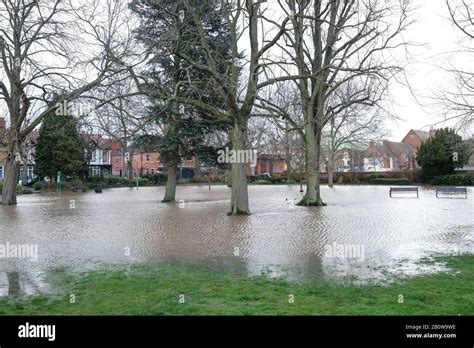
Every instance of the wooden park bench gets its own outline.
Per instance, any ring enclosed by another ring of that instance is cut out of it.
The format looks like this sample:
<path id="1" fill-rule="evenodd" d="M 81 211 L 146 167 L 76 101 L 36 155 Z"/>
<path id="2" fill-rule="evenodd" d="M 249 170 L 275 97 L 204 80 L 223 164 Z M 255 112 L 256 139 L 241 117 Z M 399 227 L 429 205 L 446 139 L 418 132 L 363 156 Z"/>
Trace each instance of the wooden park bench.
<path id="1" fill-rule="evenodd" d="M 440 187 L 436 189 L 436 198 L 440 198 L 439 195 L 440 194 L 455 195 L 462 194 L 467 200 L 467 188 L 465 187 Z"/>
<path id="2" fill-rule="evenodd" d="M 392 192 L 416 192 L 417 198 L 419 198 L 419 194 L 418 189 L 420 188 L 416 187 L 390 187 L 390 197 L 392 197 Z"/>

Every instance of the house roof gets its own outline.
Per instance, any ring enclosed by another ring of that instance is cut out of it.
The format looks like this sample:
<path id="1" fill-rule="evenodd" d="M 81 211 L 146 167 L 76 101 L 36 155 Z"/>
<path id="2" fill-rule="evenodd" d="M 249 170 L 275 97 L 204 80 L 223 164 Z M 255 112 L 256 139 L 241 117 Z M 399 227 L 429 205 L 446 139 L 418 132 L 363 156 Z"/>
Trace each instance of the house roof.
<path id="1" fill-rule="evenodd" d="M 413 154 L 414 152 L 414 151 L 410 145 L 403 143 L 395 142 L 391 142 L 387 141 L 388 145 L 390 146 L 396 151 L 401 154 L 403 153 L 408 154 Z"/>
<path id="2" fill-rule="evenodd" d="M 417 130 L 413 130 L 413 131 L 420 139 L 424 141 L 428 139 L 429 139 L 430 135 L 430 133 L 425 131 Z"/>
<path id="3" fill-rule="evenodd" d="M 395 156 L 391 150 L 384 144 L 374 144 L 374 146 L 377 152 L 389 155 L 391 157 L 395 157 Z"/>

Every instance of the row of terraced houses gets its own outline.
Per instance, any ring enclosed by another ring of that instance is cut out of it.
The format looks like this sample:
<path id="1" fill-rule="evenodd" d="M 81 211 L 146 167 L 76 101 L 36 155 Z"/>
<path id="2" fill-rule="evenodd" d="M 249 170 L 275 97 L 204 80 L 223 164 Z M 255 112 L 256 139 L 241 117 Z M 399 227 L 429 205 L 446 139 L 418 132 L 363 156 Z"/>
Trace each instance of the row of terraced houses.
<path id="1" fill-rule="evenodd" d="M 418 130 L 410 130 L 400 143 L 387 140 L 380 142 L 371 141 L 366 150 L 341 149 L 337 155 L 336 171 L 342 172 L 346 171 L 373 172 L 412 170 L 416 168 L 416 152 L 421 143 L 434 135 L 436 131 L 432 128 L 429 132 Z M 82 134 L 83 140 L 85 140 L 90 176 L 114 176 L 127 177 L 129 173 L 122 144 L 118 141 L 97 135 L 88 135 Z M 131 147 L 126 150 L 130 155 L 132 163 L 133 176 L 137 177 L 147 174 L 164 173 L 164 168 L 158 152 L 147 152 L 142 149 L 135 149 Z M 287 169 L 287 164 L 284 156 L 267 154 L 259 154 L 256 168 L 247 167 L 247 175 L 258 175 L 264 173 L 284 173 Z M 34 130 L 27 140 L 24 149 L 20 177 L 30 181 L 34 178 L 34 157 L 35 147 L 39 133 Z M 184 179 L 192 179 L 197 168 L 195 159 L 191 158 L 182 162 L 179 166 L 179 178 Z M 6 156 L 5 150 L 0 141 L 0 180 L 4 175 L 4 163 Z M 470 163 L 463 169 L 474 170 L 474 156 L 471 156 Z M 6 127 L 5 118 L 0 117 L 0 134 Z M 325 164 L 321 163 L 322 172 L 325 172 Z M 468 142 L 473 146 L 474 142 L 471 138 Z"/>

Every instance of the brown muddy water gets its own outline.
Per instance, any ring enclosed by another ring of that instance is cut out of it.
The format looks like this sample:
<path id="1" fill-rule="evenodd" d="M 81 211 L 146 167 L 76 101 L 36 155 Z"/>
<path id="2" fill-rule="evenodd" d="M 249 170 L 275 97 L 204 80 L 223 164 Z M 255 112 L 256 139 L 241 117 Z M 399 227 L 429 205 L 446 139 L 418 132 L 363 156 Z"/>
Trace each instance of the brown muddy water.
<path id="1" fill-rule="evenodd" d="M 115 189 L 105 190 L 103 194 L 87 193 L 40 194 L 20 197 L 18 206 L 0 206 L 0 248 L 30 246 L 31 253 L 21 258 L 10 255 L 0 255 L 0 296 L 31 294 L 50 290 L 46 275 L 52 269 L 82 270 L 110 264 L 150 263 L 165 264 L 183 263 L 200 264 L 228 272 L 244 272 L 249 275 L 264 274 L 273 277 L 283 277 L 292 281 L 301 281 L 325 278 L 355 282 L 388 281 L 394 276 L 408 276 L 442 270 L 442 265 L 419 264 L 420 259 L 436 253 L 452 254 L 462 252 L 474 252 L 474 219 L 473 188 L 468 189 L 468 199 L 436 199 L 434 188 L 421 188 L 419 200 L 407 194 L 400 198 L 389 198 L 387 186 L 339 186 L 334 188 L 322 187 L 323 198 L 329 206 L 321 208 L 298 207 L 293 204 L 302 196 L 298 186 L 249 186 L 252 216 L 234 217 L 226 216 L 230 203 L 230 190 L 224 186 L 214 186 L 211 191 L 205 186 L 182 186 L 177 189 L 178 204 L 160 204 L 165 188 Z M 33 255 L 37 246 L 37 261 Z"/>

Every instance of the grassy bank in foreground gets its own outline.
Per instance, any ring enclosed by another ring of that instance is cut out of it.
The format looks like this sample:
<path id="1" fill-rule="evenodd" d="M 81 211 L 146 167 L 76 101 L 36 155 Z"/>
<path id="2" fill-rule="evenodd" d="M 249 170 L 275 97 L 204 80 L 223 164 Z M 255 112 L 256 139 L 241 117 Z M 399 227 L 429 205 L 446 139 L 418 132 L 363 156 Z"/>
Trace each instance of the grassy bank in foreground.
<path id="1" fill-rule="evenodd" d="M 78 274 L 55 273 L 51 276 L 63 295 L 51 296 L 40 295 L 32 297 L 0 300 L 0 314 L 6 315 L 213 315 L 443 315 L 474 314 L 474 298 L 471 293 L 474 286 L 474 254 L 437 258 L 450 266 L 450 272 L 406 279 L 387 287 L 371 285 L 353 286 L 324 282 L 314 282 L 302 284 L 289 283 L 285 281 L 260 277 L 237 276 L 189 266 L 149 266 L 113 267 L 109 269 Z M 76 304 L 70 304 L 70 294 L 76 295 Z M 180 294 L 184 295 L 185 304 L 180 304 Z M 289 294 L 294 295 L 294 303 L 289 303 Z M 404 298 L 404 303 L 398 303 L 400 293 Z"/>

